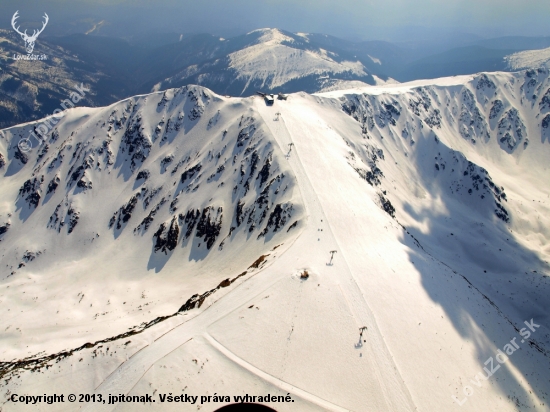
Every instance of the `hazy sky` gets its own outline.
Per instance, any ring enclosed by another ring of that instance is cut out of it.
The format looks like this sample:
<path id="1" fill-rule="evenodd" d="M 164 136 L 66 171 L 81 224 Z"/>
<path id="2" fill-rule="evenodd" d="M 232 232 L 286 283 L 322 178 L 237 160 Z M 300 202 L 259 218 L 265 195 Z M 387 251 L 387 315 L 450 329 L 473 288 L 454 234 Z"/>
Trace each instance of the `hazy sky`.
<path id="1" fill-rule="evenodd" d="M 348 38 L 388 39 L 407 38 L 414 26 L 437 30 L 419 30 L 414 34 L 433 35 L 442 31 L 471 33 L 485 37 L 508 35 L 550 35 L 550 0 L 342 0 L 338 1 L 322 0 L 155 0 L 40 0 L 2 0 L 0 6 L 5 28 L 9 28 L 11 15 L 19 8 L 22 21 L 39 21 L 41 13 L 48 12 L 51 22 L 60 23 L 55 27 L 71 27 L 73 32 L 78 25 L 106 19 L 107 24 L 103 30 L 149 31 L 204 32 L 244 31 L 262 27 L 277 27 L 291 31 L 320 32 Z M 83 27 L 82 32 L 90 28 Z"/>

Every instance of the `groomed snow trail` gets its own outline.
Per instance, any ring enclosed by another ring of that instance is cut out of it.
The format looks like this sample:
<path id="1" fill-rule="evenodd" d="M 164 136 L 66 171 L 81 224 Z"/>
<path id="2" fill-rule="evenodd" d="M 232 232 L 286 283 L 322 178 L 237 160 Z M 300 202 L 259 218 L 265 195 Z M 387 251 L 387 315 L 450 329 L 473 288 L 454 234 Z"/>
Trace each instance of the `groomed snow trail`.
<path id="1" fill-rule="evenodd" d="M 323 171 L 329 176 L 336 177 L 340 170 L 331 170 L 343 165 L 335 160 L 332 145 L 342 143 L 341 137 L 332 131 L 330 141 L 325 140 L 326 131 L 329 127 L 310 107 L 305 100 L 296 95 L 289 101 L 278 105 L 277 109 L 281 114 L 278 121 L 268 121 L 273 117 L 272 109 L 261 102 L 257 107 L 282 149 L 292 143 L 293 147 L 289 157 L 290 164 L 299 182 L 311 222 L 327 222 L 328 228 L 326 242 L 330 245 L 325 251 L 328 260 L 330 250 L 337 250 L 333 265 L 327 265 L 327 276 L 333 277 L 340 287 L 357 324 L 358 329 L 366 326 L 368 330 L 366 342 L 362 342 L 373 366 L 380 388 L 386 402 L 387 410 L 402 411 L 415 409 L 412 399 L 402 379 L 378 327 L 375 318 L 346 261 L 346 251 L 341 246 L 344 242 L 335 235 L 331 225 L 331 219 L 349 220 L 348 225 L 354 225 L 353 216 L 344 214 L 336 216 L 327 216 L 315 189 L 313 188 L 309 175 Z M 338 178 L 318 180 L 324 187 L 324 192 L 337 193 Z M 343 200 L 335 196 L 328 210 L 339 210 L 339 203 Z M 299 153 L 307 153 L 308 162 L 305 168 Z M 313 166 L 314 170 L 306 170 L 307 166 Z"/>
<path id="2" fill-rule="evenodd" d="M 334 404 L 293 386 L 283 381 L 256 368 L 241 358 L 235 355 L 208 334 L 205 334 L 206 340 L 217 350 L 230 360 L 267 382 L 283 390 L 298 396 L 318 406 L 330 411 L 339 412 L 344 412 L 348 410 Z"/>

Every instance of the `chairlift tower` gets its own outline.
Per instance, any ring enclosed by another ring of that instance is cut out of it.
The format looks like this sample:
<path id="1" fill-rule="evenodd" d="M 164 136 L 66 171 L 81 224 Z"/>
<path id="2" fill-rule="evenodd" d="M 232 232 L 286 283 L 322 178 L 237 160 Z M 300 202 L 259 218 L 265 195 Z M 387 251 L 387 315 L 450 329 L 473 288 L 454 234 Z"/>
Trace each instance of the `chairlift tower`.
<path id="1" fill-rule="evenodd" d="M 335 250 L 328 252 L 331 254 L 331 258 L 329 264 L 329 265 L 332 264 L 333 258 L 335 253 L 337 253 L 337 251 Z"/>

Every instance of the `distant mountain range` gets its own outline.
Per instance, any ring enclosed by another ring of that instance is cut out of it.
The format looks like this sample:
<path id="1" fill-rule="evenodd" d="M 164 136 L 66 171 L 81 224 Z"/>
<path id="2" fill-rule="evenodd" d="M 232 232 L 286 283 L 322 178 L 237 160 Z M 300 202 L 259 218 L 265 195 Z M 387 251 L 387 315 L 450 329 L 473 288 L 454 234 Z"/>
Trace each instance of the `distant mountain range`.
<path id="1" fill-rule="evenodd" d="M 508 37 L 488 40 L 468 39 L 457 42 L 461 47 L 433 53 L 437 48 L 405 43 L 395 44 L 383 41 L 354 42 L 322 34 L 291 33 L 277 29 L 258 29 L 247 34 L 227 39 L 209 34 L 179 35 L 174 33 L 135 37 L 128 40 L 117 38 L 81 34 L 39 37 L 35 52 L 49 55 L 48 61 L 13 61 L 13 54 L 24 54 L 24 44 L 16 33 L 10 30 L 0 30 L 0 59 L 2 66 L 0 73 L 0 128 L 40 118 L 51 114 L 70 93 L 74 85 L 85 84 L 92 90 L 79 104 L 89 106 L 103 106 L 132 95 L 197 83 L 218 93 L 239 96 L 249 96 L 259 89 L 266 92 L 313 92 L 412 80 L 499 70 L 508 71 L 515 70 L 504 57 L 521 51 L 550 47 L 550 38 Z"/>

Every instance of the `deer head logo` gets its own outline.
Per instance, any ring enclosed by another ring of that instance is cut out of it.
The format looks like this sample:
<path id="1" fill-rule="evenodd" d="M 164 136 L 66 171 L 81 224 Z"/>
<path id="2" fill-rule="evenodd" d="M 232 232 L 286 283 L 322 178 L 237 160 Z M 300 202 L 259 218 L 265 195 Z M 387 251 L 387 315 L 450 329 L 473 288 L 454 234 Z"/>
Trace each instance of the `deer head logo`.
<path id="1" fill-rule="evenodd" d="M 16 11 L 12 18 L 12 21 L 11 21 L 13 29 L 20 35 L 25 42 L 25 47 L 28 54 L 30 54 L 33 52 L 36 40 L 45 28 L 48 23 L 49 19 L 48 15 L 44 12 L 44 20 L 42 28 L 39 30 L 33 30 L 33 35 L 29 36 L 26 29 L 25 32 L 20 32 L 19 27 L 16 27 L 17 22 L 15 21 L 19 18 L 18 11 Z"/>

